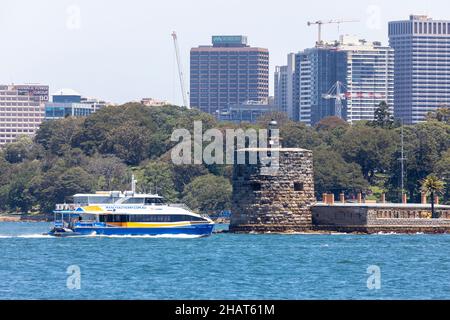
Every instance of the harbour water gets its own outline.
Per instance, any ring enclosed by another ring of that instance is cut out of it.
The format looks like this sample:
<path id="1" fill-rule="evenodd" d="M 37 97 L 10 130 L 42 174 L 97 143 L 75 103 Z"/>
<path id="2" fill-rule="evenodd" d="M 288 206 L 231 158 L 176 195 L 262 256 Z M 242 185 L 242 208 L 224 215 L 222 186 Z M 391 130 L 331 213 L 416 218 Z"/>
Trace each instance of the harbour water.
<path id="1" fill-rule="evenodd" d="M 49 223 L 0 223 L 0 299 L 250 299 L 450 299 L 450 235 L 348 235 L 344 234 L 328 235 L 250 235 L 216 234 L 208 238 L 172 237 L 107 237 L 55 238 L 41 235 L 50 229 Z M 380 271 L 381 288 L 369 290 L 367 282 L 370 275 L 367 271 L 370 266 L 378 266 Z M 67 272 L 75 266 L 80 272 L 80 289 L 68 286 L 68 278 L 74 275 Z"/>

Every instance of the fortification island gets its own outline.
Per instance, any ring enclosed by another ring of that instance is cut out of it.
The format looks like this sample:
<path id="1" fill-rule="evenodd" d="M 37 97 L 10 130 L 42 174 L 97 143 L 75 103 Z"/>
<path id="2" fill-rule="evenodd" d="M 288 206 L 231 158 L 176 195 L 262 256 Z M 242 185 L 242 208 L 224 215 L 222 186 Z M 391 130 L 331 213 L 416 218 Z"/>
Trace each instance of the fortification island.
<path id="1" fill-rule="evenodd" d="M 261 152 L 273 152 L 279 155 L 276 170 L 268 170 L 267 165 L 258 159 L 257 163 L 251 164 L 235 165 L 233 173 L 233 205 L 230 226 L 230 232 L 239 233 L 264 233 L 335 232 L 358 233 L 446 233 L 450 232 L 450 206 L 435 205 L 435 218 L 431 218 L 431 205 L 426 203 L 426 199 L 422 199 L 423 204 L 407 204 L 405 198 L 402 204 L 386 203 L 384 197 L 377 203 L 365 203 L 359 195 L 357 203 L 345 203 L 345 198 L 341 195 L 339 202 L 335 202 L 334 195 L 323 195 L 322 202 L 318 202 L 314 194 L 313 152 L 309 150 L 279 147 L 267 150 L 255 148 L 238 150 L 237 153 L 244 153 L 247 160 Z"/>

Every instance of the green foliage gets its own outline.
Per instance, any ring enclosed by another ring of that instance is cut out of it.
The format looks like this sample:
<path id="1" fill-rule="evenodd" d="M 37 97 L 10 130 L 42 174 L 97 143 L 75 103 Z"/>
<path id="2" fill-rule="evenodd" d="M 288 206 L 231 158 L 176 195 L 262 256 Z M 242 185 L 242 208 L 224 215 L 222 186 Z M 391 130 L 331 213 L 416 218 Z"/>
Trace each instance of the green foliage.
<path id="1" fill-rule="evenodd" d="M 368 182 L 363 177 L 360 166 L 355 163 L 346 163 L 342 157 L 338 152 L 333 151 L 326 147 L 321 147 L 314 150 L 314 169 L 315 189 L 317 198 L 324 193 L 333 193 L 337 196 L 339 193 L 343 192 L 347 194 L 355 194 L 368 189 Z"/>
<path id="2" fill-rule="evenodd" d="M 5 160 L 12 164 L 19 163 L 26 159 L 31 158 L 32 155 L 33 143 L 32 139 L 28 136 L 21 136 L 14 142 L 9 144 L 5 147 L 4 156 Z"/>
<path id="3" fill-rule="evenodd" d="M 321 141 L 319 135 L 313 128 L 309 127 L 302 123 L 290 122 L 281 127 L 281 133 L 280 131 L 281 138 L 281 142 L 283 147 L 295 147 L 300 148 L 311 149 L 321 144 Z"/>
<path id="4" fill-rule="evenodd" d="M 430 112 L 427 117 L 428 121 L 434 121 L 443 122 L 447 124 L 450 124 L 450 107 L 443 107 L 445 108 L 440 108 L 433 112 Z"/>
<path id="5" fill-rule="evenodd" d="M 137 178 L 139 182 L 139 187 L 141 191 L 149 193 L 156 193 L 164 197 L 171 202 L 176 201 L 178 197 L 178 193 L 176 190 L 171 165 L 167 163 L 158 161 L 159 162 L 149 162 L 138 171 Z"/>
<path id="6" fill-rule="evenodd" d="M 204 131 L 213 127 L 223 131 L 238 128 L 230 123 L 219 123 L 210 115 L 197 111 L 174 106 L 156 107 L 147 107 L 137 103 L 129 103 L 124 105 L 107 107 L 85 118 L 67 118 L 43 123 L 32 141 L 26 136 L 0 150 L 0 211 L 51 212 L 56 203 L 70 201 L 73 193 L 103 190 L 128 190 L 132 172 L 139 180 L 138 187 L 142 191 L 159 193 L 174 202 L 185 201 L 192 207 L 200 211 L 214 213 L 230 208 L 232 165 L 173 165 L 170 159 L 170 151 L 177 143 L 169 140 L 175 128 L 184 128 L 193 133 L 194 121 L 202 121 Z M 267 128 L 267 124 L 272 118 L 279 122 L 281 142 L 284 147 L 298 147 L 314 150 L 315 186 L 317 195 L 326 192 L 353 194 L 360 191 L 378 196 L 384 190 L 392 200 L 398 199 L 400 180 L 400 129 L 392 124 L 387 105 L 379 105 L 375 122 L 350 125 L 336 117 L 325 118 L 315 128 L 291 121 L 283 113 L 273 113 L 261 118 L 257 124 L 242 124 L 239 128 Z M 441 109 L 430 115 L 427 122 L 412 126 L 405 126 L 406 187 L 412 200 L 420 201 L 421 180 L 433 174 L 446 183 L 442 194 L 444 202 L 450 202 L 450 126 L 448 119 L 448 109 Z"/>
<path id="7" fill-rule="evenodd" d="M 373 121 L 369 122 L 369 125 L 375 127 L 385 128 L 389 129 L 393 127 L 394 123 L 394 120 L 392 114 L 390 113 L 388 104 L 384 101 L 382 101 L 378 106 L 375 111 L 374 115 L 375 119 Z"/>
<path id="8" fill-rule="evenodd" d="M 347 162 L 359 164 L 365 179 L 367 179 L 371 184 L 376 173 L 382 173 L 387 169 L 389 162 L 397 147 L 396 142 L 398 138 L 393 131 L 376 127 L 377 128 L 372 128 L 365 126 L 360 126 L 356 125 L 348 129 L 341 139 L 339 143 L 336 147 Z"/>
<path id="9" fill-rule="evenodd" d="M 439 179 L 437 176 L 433 175 L 429 175 L 428 177 L 421 181 L 421 191 L 426 194 L 431 196 L 431 200 L 432 218 L 436 218 L 436 215 L 434 207 L 434 200 L 435 196 L 439 196 L 441 194 L 445 187 L 445 182 Z"/>
<path id="10" fill-rule="evenodd" d="M 130 176 L 128 168 L 120 159 L 114 156 L 101 156 L 97 154 L 92 157 L 89 157 L 88 161 L 85 166 L 85 170 L 94 178 L 95 181 L 94 190 L 124 190 L 128 185 L 130 180 Z"/>
<path id="11" fill-rule="evenodd" d="M 230 209 L 231 203 L 232 186 L 229 180 L 225 178 L 216 176 L 210 174 L 195 178 L 192 182 L 187 185 L 183 193 L 183 202 L 193 209 L 211 214 L 214 214 L 226 209 Z"/>
<path id="12" fill-rule="evenodd" d="M 450 147 L 450 126 L 436 121 L 431 121 L 412 126 L 405 126 L 404 132 L 406 165 L 405 166 L 405 187 L 409 193 L 409 197 L 418 203 L 420 200 L 420 181 L 433 173 L 438 174 L 435 170 L 436 165 L 443 155 Z M 400 149 L 398 146 L 396 151 L 392 156 L 390 162 L 390 177 L 387 183 L 387 187 L 391 190 L 395 189 L 395 186 L 399 186 L 401 172 L 399 159 L 400 157 Z M 394 130 L 397 136 L 400 136 L 400 128 Z M 396 191 L 400 195 L 400 189 Z"/>
<path id="13" fill-rule="evenodd" d="M 432 175 L 429 175 L 428 177 L 421 181 L 421 191 L 427 194 L 428 195 L 435 195 L 439 194 L 443 191 L 445 187 L 445 183 L 436 176 Z"/>

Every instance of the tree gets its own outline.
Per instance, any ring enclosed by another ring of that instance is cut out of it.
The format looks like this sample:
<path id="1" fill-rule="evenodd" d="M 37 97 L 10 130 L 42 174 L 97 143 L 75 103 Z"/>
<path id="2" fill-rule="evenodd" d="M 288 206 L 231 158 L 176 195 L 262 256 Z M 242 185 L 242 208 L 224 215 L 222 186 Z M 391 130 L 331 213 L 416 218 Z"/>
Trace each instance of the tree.
<path id="1" fill-rule="evenodd" d="M 146 128 L 140 127 L 138 123 L 129 121 L 123 124 L 110 132 L 109 143 L 111 144 L 111 148 L 114 154 L 126 163 L 130 165 L 138 165 L 140 162 L 148 157 L 150 143 L 148 137 L 149 133 Z"/>
<path id="2" fill-rule="evenodd" d="M 175 187 L 172 169 L 170 164 L 158 161 L 156 162 L 149 162 L 138 171 L 137 172 L 138 185 L 141 190 L 147 192 L 153 193 L 157 193 L 161 195 L 169 201 L 172 202 L 178 200 L 178 194 Z"/>
<path id="3" fill-rule="evenodd" d="M 55 155 L 61 156 L 73 146 L 75 146 L 75 139 L 79 134 L 82 129 L 82 126 L 85 120 L 84 118 L 79 118 L 70 117 L 62 119 L 43 122 L 35 137 L 36 142 L 44 147 L 44 149 Z"/>
<path id="4" fill-rule="evenodd" d="M 374 114 L 374 120 L 370 122 L 369 123 L 370 126 L 384 128 L 388 129 L 392 128 L 394 124 L 394 120 L 389 108 L 388 104 L 384 101 L 382 101 L 378 106 L 375 111 Z"/>
<path id="5" fill-rule="evenodd" d="M 83 168 L 79 167 L 66 168 L 59 163 L 52 169 L 47 172 L 43 173 L 39 178 L 33 179 L 30 188 L 31 191 L 38 200 L 40 207 L 43 212 L 53 212 L 56 203 L 69 203 L 73 201 L 73 195 L 79 193 L 89 193 L 94 191 L 93 187 L 95 183 L 91 175 L 84 170 Z"/>
<path id="6" fill-rule="evenodd" d="M 321 144 L 320 138 L 316 131 L 313 128 L 309 127 L 302 123 L 294 122 L 288 122 L 280 128 L 280 133 L 281 143 L 283 147 L 300 148 L 311 149 Z"/>
<path id="7" fill-rule="evenodd" d="M 196 165 L 193 164 L 189 165 L 173 165 L 172 168 L 173 176 L 173 180 L 175 183 L 175 188 L 177 192 L 182 193 L 186 186 L 190 183 L 196 178 L 200 176 L 207 175 L 209 172 L 205 166 L 201 165 Z"/>
<path id="8" fill-rule="evenodd" d="M 337 196 L 339 193 L 343 192 L 347 194 L 355 194 L 366 190 L 370 187 L 362 175 L 360 166 L 354 163 L 346 163 L 345 161 L 339 153 L 326 147 L 320 147 L 314 150 L 314 175 L 316 196 L 318 197 L 322 194 L 331 192 Z"/>
<path id="9" fill-rule="evenodd" d="M 85 168 L 87 172 L 94 176 L 97 182 L 95 190 L 121 190 L 127 185 L 130 180 L 130 175 L 128 172 L 127 166 L 118 158 L 114 156 L 102 156 L 97 154 L 93 157 L 89 158 L 88 163 Z"/>
<path id="10" fill-rule="evenodd" d="M 321 119 L 316 125 L 316 130 L 320 131 L 323 130 L 332 130 L 339 127 L 349 127 L 349 124 L 344 120 L 339 117 L 335 116 L 332 116 Z"/>
<path id="11" fill-rule="evenodd" d="M 439 177 L 444 181 L 445 185 L 445 189 L 443 193 L 444 199 L 444 203 L 450 203 L 450 149 L 448 149 L 441 157 L 441 158 L 436 164 L 433 171 L 435 175 Z"/>
<path id="12" fill-rule="evenodd" d="M 339 141 L 336 147 L 344 159 L 350 163 L 354 162 L 360 165 L 364 178 L 373 184 L 375 174 L 384 172 L 388 169 L 391 158 L 397 147 L 396 142 L 399 138 L 394 131 L 380 128 L 373 128 L 365 126 L 360 126 L 356 125 L 347 130 Z"/>
<path id="13" fill-rule="evenodd" d="M 404 145 L 406 161 L 405 162 L 405 187 L 408 191 L 409 197 L 415 201 L 420 202 L 420 197 L 421 181 L 434 172 L 436 164 L 441 160 L 442 156 L 450 147 L 450 126 L 440 122 L 432 121 L 404 127 Z M 393 190 L 398 187 L 401 180 L 400 159 L 400 144 L 398 143 L 395 151 L 391 156 L 390 164 L 388 169 L 389 177 L 387 184 L 388 189 Z M 397 140 L 400 135 L 400 128 L 394 130 Z"/>
<path id="14" fill-rule="evenodd" d="M 6 145 L 4 153 L 4 157 L 8 162 L 13 164 L 22 162 L 24 159 L 29 159 L 32 152 L 33 144 L 32 139 L 28 136 L 21 136 L 14 142 L 10 143 Z"/>
<path id="15" fill-rule="evenodd" d="M 198 177 L 185 187 L 183 194 L 183 202 L 193 209 L 205 213 L 214 214 L 224 210 L 227 210 L 231 208 L 231 201 L 232 187 L 228 179 L 209 174 L 204 176 Z"/>
<path id="16" fill-rule="evenodd" d="M 434 204 L 435 200 L 435 195 L 436 195 L 440 194 L 443 190 L 445 186 L 445 183 L 437 177 L 433 175 L 430 175 L 425 179 L 421 182 L 422 186 L 421 188 L 422 192 L 426 193 L 426 194 L 431 196 L 431 202 L 432 218 L 437 218 L 435 212 L 435 208 Z"/>
<path id="17" fill-rule="evenodd" d="M 447 106 L 447 107 L 440 108 L 432 112 L 428 113 L 427 117 L 427 121 L 434 121 L 443 122 L 447 124 L 450 124 L 450 107 Z"/>
<path id="18" fill-rule="evenodd" d="M 32 208 L 36 203 L 36 200 L 31 189 L 31 186 L 35 178 L 40 176 L 40 166 L 39 161 L 35 160 L 36 161 L 29 161 L 18 164 L 13 168 L 10 177 L 9 183 L 5 185 L 2 191 L 5 202 L 6 200 L 7 208 L 14 211 L 19 211 L 25 214 L 30 212 Z"/>

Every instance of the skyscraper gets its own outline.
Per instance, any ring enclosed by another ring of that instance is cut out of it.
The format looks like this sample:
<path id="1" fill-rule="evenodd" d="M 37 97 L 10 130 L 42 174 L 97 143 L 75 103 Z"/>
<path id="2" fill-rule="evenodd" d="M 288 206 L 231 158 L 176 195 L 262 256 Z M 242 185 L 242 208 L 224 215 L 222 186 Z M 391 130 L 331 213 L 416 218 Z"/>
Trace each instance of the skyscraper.
<path id="1" fill-rule="evenodd" d="M 287 66 L 276 66 L 274 76 L 274 101 L 279 111 L 283 112 L 287 112 L 287 76 L 288 78 L 287 71 Z"/>
<path id="2" fill-rule="evenodd" d="M 294 87 L 293 104 L 297 110 L 293 119 L 307 124 L 313 125 L 326 117 L 337 115 L 336 104 L 334 98 L 325 99 L 324 95 L 328 93 L 332 96 L 336 96 L 337 92 L 331 89 L 339 82 L 342 86 L 342 118 L 350 123 L 363 120 L 373 120 L 375 110 L 378 104 L 383 101 L 387 102 L 393 112 L 394 94 L 394 76 L 393 72 L 394 64 L 394 54 L 392 49 L 382 45 L 378 42 L 368 43 L 367 41 L 348 36 L 341 36 L 340 40 L 332 43 L 325 43 L 295 54 Z"/>
<path id="3" fill-rule="evenodd" d="M 243 36 L 212 36 L 212 46 L 201 46 L 191 49 L 190 58 L 190 105 L 203 111 L 216 115 L 217 111 L 227 110 L 230 105 L 234 105 L 248 101 L 267 101 L 269 94 L 269 53 L 267 49 L 247 46 L 247 38 Z"/>
<path id="4" fill-rule="evenodd" d="M 283 66 L 276 66 L 274 77 L 274 99 L 279 111 L 285 112 L 290 119 L 298 119 L 297 113 L 298 109 L 294 107 L 294 98 L 295 94 L 294 91 L 296 87 L 294 83 L 295 65 L 295 53 L 288 54 L 287 65 Z"/>
<path id="5" fill-rule="evenodd" d="M 435 110 L 440 107 L 450 106 L 450 20 L 434 20 L 426 16 L 418 15 L 411 15 L 409 20 L 389 22 L 389 37 L 390 45 L 395 51 L 395 76 L 394 80 L 395 94 L 395 117 L 401 119 L 407 124 L 414 124 L 424 120 L 428 112 Z"/>
<path id="6" fill-rule="evenodd" d="M 44 103 L 48 101 L 49 91 L 49 87 L 45 85 L 0 85 L 0 147 L 16 140 L 18 136 L 25 135 L 33 136 L 44 118 Z"/>

